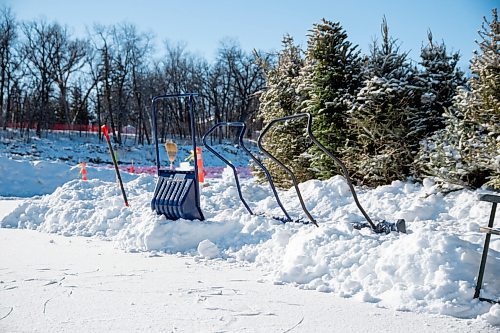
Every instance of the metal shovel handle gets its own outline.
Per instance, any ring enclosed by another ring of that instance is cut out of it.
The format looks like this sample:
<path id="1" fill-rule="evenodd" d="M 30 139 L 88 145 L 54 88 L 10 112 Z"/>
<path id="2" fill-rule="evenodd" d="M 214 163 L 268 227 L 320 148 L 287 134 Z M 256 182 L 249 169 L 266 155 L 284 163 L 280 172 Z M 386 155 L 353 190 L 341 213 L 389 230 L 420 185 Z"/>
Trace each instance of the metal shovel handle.
<path id="1" fill-rule="evenodd" d="M 346 166 L 315 138 L 312 132 L 312 115 L 309 113 L 301 113 L 293 115 L 275 119 L 270 122 L 262 131 L 258 139 L 258 145 L 262 152 L 281 167 L 291 178 L 302 208 L 305 213 L 312 222 L 317 225 L 316 221 L 314 219 L 310 214 L 306 207 L 299 189 L 297 180 L 293 172 L 274 156 L 267 151 L 262 145 L 262 141 L 265 135 L 269 130 L 273 126 L 277 123 L 302 118 L 307 118 L 307 125 L 306 129 L 308 137 L 327 155 L 335 161 L 340 167 L 351 192 L 356 205 L 366 220 L 374 230 L 376 226 L 361 205 L 359 201 L 347 169 Z"/>
<path id="2" fill-rule="evenodd" d="M 106 125 L 101 125 L 101 129 L 106 139 L 109 151 L 112 158 L 115 170 L 119 183 L 119 184 L 125 204 L 128 208 L 129 204 L 126 195 L 121 177 L 117 163 L 113 149 L 110 140 L 108 129 Z"/>
<path id="3" fill-rule="evenodd" d="M 282 211 L 286 217 L 286 221 L 291 222 L 292 220 L 287 212 L 284 207 L 279 197 L 273 181 L 271 176 L 268 170 L 261 162 L 245 145 L 243 139 L 247 128 L 245 122 L 220 122 L 208 130 L 203 136 L 202 140 L 206 148 L 221 160 L 233 170 L 233 172 L 237 186 L 239 196 L 241 200 L 249 212 L 253 215 L 251 210 L 246 202 L 243 198 L 240 187 L 237 173 L 236 169 L 232 163 L 226 159 L 212 148 L 206 141 L 208 136 L 214 132 L 217 128 L 225 126 L 230 127 L 240 127 L 239 135 L 238 140 L 240 146 L 243 150 L 261 169 L 264 173 L 269 183 L 274 195 L 276 200 Z"/>

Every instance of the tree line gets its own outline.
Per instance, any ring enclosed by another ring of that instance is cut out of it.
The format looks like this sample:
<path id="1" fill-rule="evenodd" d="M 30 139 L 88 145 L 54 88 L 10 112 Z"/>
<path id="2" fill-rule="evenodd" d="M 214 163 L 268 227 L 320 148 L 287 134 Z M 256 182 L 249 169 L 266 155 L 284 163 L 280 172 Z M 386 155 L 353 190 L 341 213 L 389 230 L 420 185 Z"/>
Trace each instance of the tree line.
<path id="1" fill-rule="evenodd" d="M 153 36 L 139 31 L 134 25 L 126 23 L 109 26 L 95 25 L 88 30 L 86 38 L 78 38 L 72 35 L 67 27 L 40 19 L 26 22 L 18 22 L 10 8 L 5 7 L 0 10 L 0 126 L 5 129 L 9 124 L 22 124 L 20 132 L 29 137 L 31 127 L 39 137 L 55 124 L 93 124 L 99 126 L 109 123 L 114 141 L 121 144 L 124 126 L 132 126 L 138 144 L 149 143 L 151 139 L 150 112 L 152 97 L 169 93 L 196 92 L 202 97 L 196 100 L 196 124 L 200 134 L 213 122 L 228 121 L 246 121 L 251 124 L 257 110 L 258 93 L 265 85 L 263 72 L 255 60 L 259 52 L 248 53 L 242 50 L 236 41 L 222 41 L 215 60 L 211 63 L 200 57 L 189 53 L 184 44 L 165 42 L 164 52 L 160 57 L 154 54 Z M 179 101 L 172 100 L 162 103 L 159 108 L 158 121 L 160 139 L 170 135 L 183 138 L 189 131 L 188 116 L 186 105 Z M 259 57 L 269 57 L 260 53 Z"/>
<path id="2" fill-rule="evenodd" d="M 89 29 L 86 38 L 73 37 L 67 27 L 41 20 L 18 22 L 9 8 L 3 8 L 0 12 L 0 124 L 5 129 L 10 123 L 21 124 L 20 132 L 29 138 L 31 127 L 39 137 L 55 123 L 110 125 L 114 141 L 121 144 L 124 126 L 132 126 L 138 144 L 151 143 L 150 117 L 151 97 L 168 93 L 197 92 L 195 124 L 201 134 L 214 124 L 223 121 L 245 121 L 253 132 L 275 118 L 305 112 L 313 114 L 313 132 L 317 139 L 346 164 L 353 179 L 359 184 L 375 186 L 409 178 L 418 179 L 431 176 L 443 181 L 474 187 L 485 185 L 500 188 L 500 99 L 499 50 L 500 29 L 495 8 L 479 30 L 478 51 L 471 60 L 470 76 L 466 77 L 457 65 L 461 54 L 448 51 L 444 41 L 437 42 L 429 30 L 417 62 L 412 61 L 389 31 L 389 24 L 383 19 L 379 36 L 372 44 L 368 54 L 362 54 L 339 23 L 323 19 L 310 29 L 305 50 L 296 45 L 292 36 L 284 36 L 281 50 L 273 54 L 260 51 L 244 52 L 235 41 L 222 42 L 215 58 L 211 63 L 187 51 L 185 44 L 165 42 L 162 56 L 156 56 L 152 36 L 127 23 L 109 26 L 96 25 Z M 314 178 L 324 179 L 340 173 L 335 164 L 306 138 L 303 121 L 288 121 L 269 133 L 265 143 L 266 149 L 287 163 L 301 181 Z M 160 140 L 172 136 L 182 138 L 189 135 L 189 120 L 186 105 L 180 101 L 172 100 L 159 105 L 158 124 Z M 272 174 L 280 185 L 288 185 L 287 177 L 273 164 L 267 162 Z M 219 131 L 219 140 L 232 133 Z"/>
<path id="3" fill-rule="evenodd" d="M 427 41 L 422 46 L 418 65 L 411 61 L 406 52 L 400 50 L 399 43 L 389 32 L 388 25 L 384 17 L 381 25 L 380 38 L 372 43 L 369 54 L 364 55 L 349 40 L 346 32 L 339 23 L 323 19 L 310 30 L 306 50 L 302 49 L 294 43 L 293 37 L 285 36 L 275 64 L 265 67 L 267 88 L 260 98 L 259 116 L 267 123 L 275 118 L 305 112 L 313 115 L 313 132 L 317 139 L 335 155 L 345 162 L 353 179 L 359 184 L 374 186 L 388 184 L 396 180 L 433 178 L 440 182 L 452 183 L 464 187 L 477 187 L 485 185 L 500 190 L 500 26 L 495 8 L 490 19 L 485 18 L 479 33 L 478 50 L 471 61 L 469 78 L 456 66 L 460 57 L 459 52 L 449 52 L 444 42 L 436 42 L 428 30 Z M 268 134 L 266 148 L 279 159 L 286 161 L 300 181 L 316 178 L 325 179 L 340 173 L 333 161 L 307 139 L 304 122 L 294 120 L 280 125 Z M 289 178 L 273 163 L 266 161 L 271 173 L 283 186 L 290 186 Z"/>

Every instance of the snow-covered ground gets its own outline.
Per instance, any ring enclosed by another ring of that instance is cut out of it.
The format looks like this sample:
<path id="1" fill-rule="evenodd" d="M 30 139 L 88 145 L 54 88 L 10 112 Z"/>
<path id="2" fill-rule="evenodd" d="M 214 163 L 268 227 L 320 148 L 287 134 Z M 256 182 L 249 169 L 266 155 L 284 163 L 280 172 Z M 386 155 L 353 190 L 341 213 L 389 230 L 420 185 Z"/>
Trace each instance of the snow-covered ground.
<path id="1" fill-rule="evenodd" d="M 27 230 L 0 229 L 0 250 L 3 258 L 0 265 L 0 319 L 0 332 L 395 332 L 496 332 L 495 328 L 482 321 L 400 311 L 326 293 L 304 290 L 285 284 L 273 284 L 268 275 L 250 264 L 206 259 L 183 254 L 173 255 L 146 253 L 127 253 L 115 248 L 113 243 L 85 237 L 67 237 Z"/>
<path id="2" fill-rule="evenodd" d="M 355 230 L 350 222 L 363 220 L 343 179 L 337 176 L 327 181 L 308 181 L 300 186 L 308 207 L 320 225 L 283 224 L 267 216 L 279 216 L 281 212 L 268 187 L 251 179 L 242 180 L 243 194 L 258 215 L 250 216 L 239 200 L 234 182 L 227 172 L 220 179 L 209 178 L 202 187 L 200 200 L 206 221 L 169 221 L 149 210 L 156 179 L 150 174 L 122 174 L 131 207 L 124 206 L 112 168 L 96 165 L 88 168 L 89 181 L 82 181 L 74 164 L 92 158 L 82 152 L 77 159 L 60 159 L 60 152 L 73 145 L 76 152 L 83 144 L 74 139 L 35 145 L 36 154 L 27 154 L 29 148 L 19 148 L 16 155 L 6 148 L 0 155 L 0 214 L 0 279 L 0 330 L 23 331 L 191 331 L 320 332 L 367 330 L 383 332 L 424 331 L 494 332 L 500 328 L 500 306 L 472 299 L 484 238 L 478 227 L 487 223 L 491 206 L 477 199 L 486 190 L 453 192 L 446 195 L 440 194 L 429 179 L 423 185 L 400 182 L 370 190 L 358 188 L 359 199 L 372 219 L 406 219 L 408 234 L 374 234 L 369 229 Z M 499 298 L 500 240 L 492 237 L 482 297 Z M 280 192 L 283 203 L 293 217 L 304 217 L 293 190 Z M 245 160 L 232 157 L 232 161 L 244 166 Z M 213 159 L 205 152 L 204 159 L 209 164 Z M 10 230 L 5 228 L 38 230 Z"/>

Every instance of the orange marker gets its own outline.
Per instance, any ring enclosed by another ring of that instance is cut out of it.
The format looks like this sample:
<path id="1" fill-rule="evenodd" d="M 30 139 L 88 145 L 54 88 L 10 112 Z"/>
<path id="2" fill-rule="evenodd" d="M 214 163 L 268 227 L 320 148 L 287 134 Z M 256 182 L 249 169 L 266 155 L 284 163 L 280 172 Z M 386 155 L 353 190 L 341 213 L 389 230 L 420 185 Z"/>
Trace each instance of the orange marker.
<path id="1" fill-rule="evenodd" d="M 197 161 L 196 161 L 198 169 L 198 174 L 199 182 L 202 183 L 204 182 L 204 178 L 205 174 L 203 167 L 202 150 L 202 148 L 200 147 L 196 147 Z"/>
<path id="2" fill-rule="evenodd" d="M 80 172 L 82 175 L 82 180 L 87 181 L 87 177 L 86 162 L 83 162 L 79 165 L 81 166 L 81 170 Z"/>

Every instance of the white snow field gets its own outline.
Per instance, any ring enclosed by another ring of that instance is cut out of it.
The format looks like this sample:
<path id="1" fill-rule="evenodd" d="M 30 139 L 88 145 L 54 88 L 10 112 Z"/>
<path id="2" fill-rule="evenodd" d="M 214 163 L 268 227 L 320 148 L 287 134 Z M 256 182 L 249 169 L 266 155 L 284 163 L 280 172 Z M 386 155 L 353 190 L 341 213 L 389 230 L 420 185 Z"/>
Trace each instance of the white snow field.
<path id="1" fill-rule="evenodd" d="M 151 211 L 150 204 L 156 176 L 122 173 L 131 207 L 125 207 L 112 169 L 98 166 L 88 168 L 89 181 L 82 181 L 74 165 L 63 163 L 44 151 L 45 158 L 0 153 L 0 257 L 0 332 L 114 332 L 135 331 L 166 332 L 415 332 L 500 332 L 500 306 L 472 299 L 484 240 L 478 228 L 488 222 L 490 205 L 477 199 L 487 190 L 461 190 L 444 195 L 438 192 L 430 179 L 422 185 L 404 181 L 372 189 L 357 188 L 359 199 L 370 216 L 375 220 L 406 218 L 408 234 L 376 234 L 367 229 L 355 230 L 350 222 L 363 220 L 342 177 L 334 177 L 326 181 L 310 181 L 299 185 L 308 206 L 320 227 L 295 223 L 284 224 L 270 217 L 282 214 L 267 185 L 258 183 L 252 178 L 242 180 L 243 194 L 258 215 L 251 216 L 239 201 L 234 181 L 227 172 L 219 179 L 207 179 L 201 190 L 201 204 L 206 221 L 168 220 Z M 496 299 L 500 296 L 500 240 L 493 236 L 481 296 Z M 294 217 L 304 217 L 294 191 L 279 191 L 284 205 Z"/>

